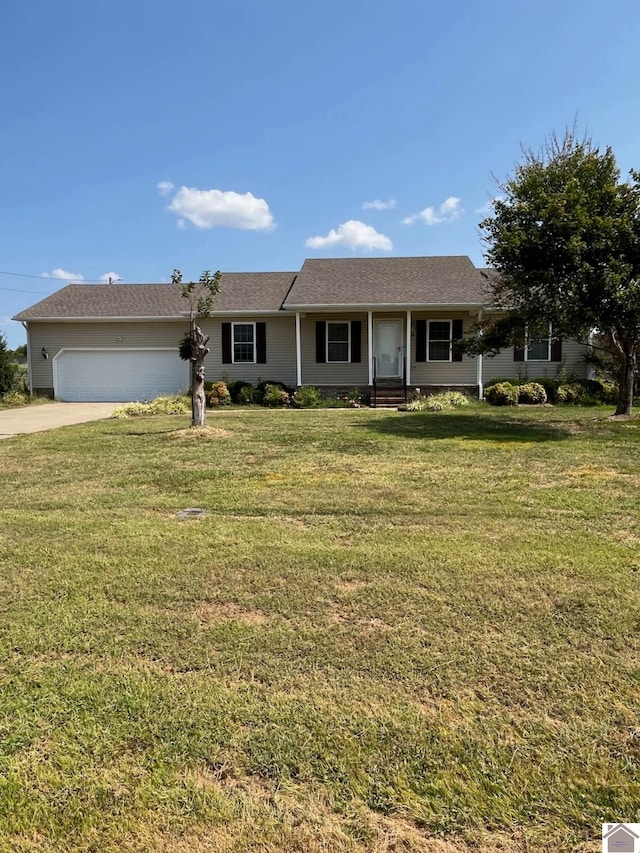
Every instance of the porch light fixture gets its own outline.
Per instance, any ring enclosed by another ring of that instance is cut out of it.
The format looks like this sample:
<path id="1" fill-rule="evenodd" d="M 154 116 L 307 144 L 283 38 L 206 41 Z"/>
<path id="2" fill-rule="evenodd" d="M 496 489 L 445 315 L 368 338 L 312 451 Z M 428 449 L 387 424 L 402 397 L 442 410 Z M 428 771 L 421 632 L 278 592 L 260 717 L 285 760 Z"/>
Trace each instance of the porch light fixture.
<path id="1" fill-rule="evenodd" d="M 48 354 L 46 349 L 44 348 L 46 347 L 42 347 L 41 352 L 43 359 L 48 359 Z"/>

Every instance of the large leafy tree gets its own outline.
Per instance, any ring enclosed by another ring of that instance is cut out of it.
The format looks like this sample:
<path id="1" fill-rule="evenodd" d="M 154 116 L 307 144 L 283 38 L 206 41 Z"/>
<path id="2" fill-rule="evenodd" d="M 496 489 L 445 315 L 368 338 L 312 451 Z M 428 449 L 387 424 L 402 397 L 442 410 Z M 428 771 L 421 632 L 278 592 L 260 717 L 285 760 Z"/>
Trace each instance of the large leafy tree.
<path id="1" fill-rule="evenodd" d="M 554 335 L 592 342 L 596 349 L 612 361 L 620 389 L 616 414 L 629 414 L 632 410 L 634 382 L 640 363 L 640 175 L 632 171 L 629 182 L 622 182 L 612 149 L 601 151 L 587 138 L 578 139 L 574 132 L 567 132 L 562 139 L 551 135 L 540 152 L 527 151 L 511 176 L 499 184 L 500 194 L 493 204 L 493 214 L 479 224 L 486 244 L 485 258 L 496 273 L 488 278 L 496 305 L 520 319 L 520 324 L 503 320 L 501 327 L 492 326 L 486 338 L 488 344 L 501 336 L 522 334 L 523 322 L 531 335 L 546 334 L 550 322 Z"/>
<path id="2" fill-rule="evenodd" d="M 197 282 L 184 283 L 181 271 L 175 268 L 172 275 L 172 284 L 181 286 L 181 296 L 187 301 L 189 320 L 189 331 L 180 344 L 180 356 L 191 363 L 192 426 L 204 426 L 206 419 L 206 406 L 204 386 L 205 369 L 204 362 L 209 350 L 207 346 L 209 339 L 197 324 L 197 320 L 211 316 L 213 309 L 215 297 L 219 291 L 221 275 L 219 271 L 213 274 L 208 270 L 204 271 Z"/>

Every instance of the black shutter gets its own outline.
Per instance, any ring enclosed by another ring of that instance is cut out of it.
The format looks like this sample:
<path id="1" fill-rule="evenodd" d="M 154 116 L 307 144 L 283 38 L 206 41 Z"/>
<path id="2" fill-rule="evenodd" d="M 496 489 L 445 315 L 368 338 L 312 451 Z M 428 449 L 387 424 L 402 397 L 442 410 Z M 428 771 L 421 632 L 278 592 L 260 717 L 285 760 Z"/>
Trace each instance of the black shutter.
<path id="1" fill-rule="evenodd" d="M 416 362 L 426 362 L 427 358 L 427 320 L 416 320 Z"/>
<path id="2" fill-rule="evenodd" d="M 222 364 L 228 364 L 232 363 L 231 334 L 231 322 L 224 322 L 221 324 L 222 328 Z"/>
<path id="3" fill-rule="evenodd" d="M 523 362 L 525 359 L 525 346 L 515 346 L 514 349 L 513 360 L 516 361 Z"/>
<path id="4" fill-rule="evenodd" d="M 558 362 L 562 360 L 562 338 L 557 338 L 552 340 L 551 345 L 550 360 L 553 362 Z"/>
<path id="5" fill-rule="evenodd" d="M 454 319 L 452 322 L 452 362 L 461 362 L 463 357 L 462 351 L 459 347 L 459 344 L 463 336 L 463 319 Z"/>
<path id="6" fill-rule="evenodd" d="M 356 363 L 361 363 L 361 328 L 362 326 L 361 321 L 351 321 L 351 362 Z"/>
<path id="7" fill-rule="evenodd" d="M 267 362 L 266 351 L 266 322 L 256 322 L 256 361 L 260 364 L 264 364 Z"/>
<path id="8" fill-rule="evenodd" d="M 326 323 L 323 321 L 316 321 L 316 363 L 326 363 Z"/>

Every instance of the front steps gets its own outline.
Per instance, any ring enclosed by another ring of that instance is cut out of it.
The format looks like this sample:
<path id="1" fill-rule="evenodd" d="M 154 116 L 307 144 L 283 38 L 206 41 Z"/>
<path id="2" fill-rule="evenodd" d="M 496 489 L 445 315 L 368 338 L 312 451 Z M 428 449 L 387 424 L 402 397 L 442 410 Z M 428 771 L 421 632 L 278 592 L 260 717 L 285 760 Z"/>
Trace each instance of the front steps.
<path id="1" fill-rule="evenodd" d="M 374 408 L 396 409 L 406 403 L 404 386 L 396 384 L 382 384 L 377 383 L 375 397 L 372 391 L 370 406 Z"/>

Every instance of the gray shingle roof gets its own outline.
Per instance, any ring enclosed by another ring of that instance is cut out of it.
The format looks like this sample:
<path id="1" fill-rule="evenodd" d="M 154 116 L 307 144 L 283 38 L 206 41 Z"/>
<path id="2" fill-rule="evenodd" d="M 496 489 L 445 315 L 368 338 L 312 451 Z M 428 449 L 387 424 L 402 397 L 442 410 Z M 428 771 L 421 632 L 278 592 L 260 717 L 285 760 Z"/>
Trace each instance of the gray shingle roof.
<path id="1" fill-rule="evenodd" d="M 285 302 L 285 308 L 322 306 L 429 305 L 483 305 L 488 297 L 486 281 L 467 256 L 442 256 L 435 257 L 316 259 L 306 260 Z"/>
<path id="2" fill-rule="evenodd" d="M 180 286 L 168 284 L 70 284 L 15 316 L 15 320 L 73 319 L 90 318 L 151 318 L 166 319 L 184 317 L 188 309 L 186 300 L 182 299 Z M 270 273 L 222 273 L 220 291 L 215 301 L 215 312 L 230 312 L 275 311 L 279 310 L 295 276 L 293 272 Z"/>
<path id="3" fill-rule="evenodd" d="M 275 312 L 282 308 L 297 308 L 363 306 L 479 306 L 487 303 L 490 297 L 487 280 L 465 255 L 432 257 L 316 259 L 306 260 L 300 272 L 222 273 L 220 292 L 215 301 L 214 312 Z M 188 304 L 181 297 L 181 287 L 168 284 L 71 284 L 14 316 L 15 321 L 132 318 L 171 319 L 185 317 Z"/>

